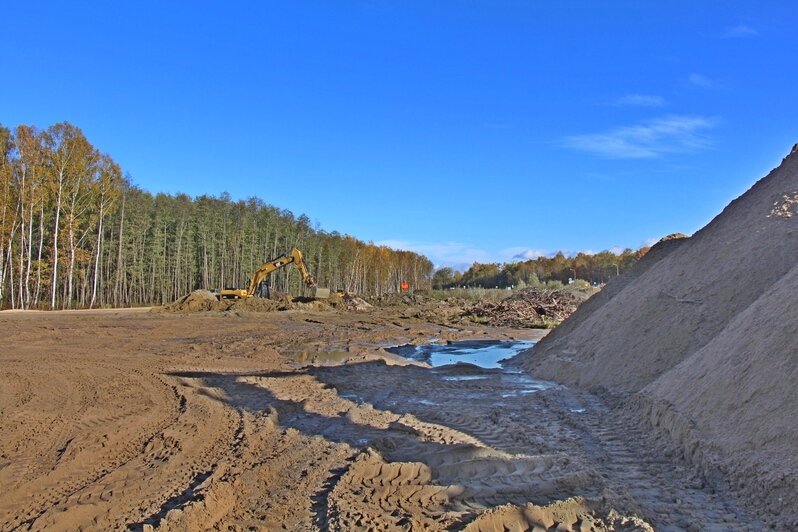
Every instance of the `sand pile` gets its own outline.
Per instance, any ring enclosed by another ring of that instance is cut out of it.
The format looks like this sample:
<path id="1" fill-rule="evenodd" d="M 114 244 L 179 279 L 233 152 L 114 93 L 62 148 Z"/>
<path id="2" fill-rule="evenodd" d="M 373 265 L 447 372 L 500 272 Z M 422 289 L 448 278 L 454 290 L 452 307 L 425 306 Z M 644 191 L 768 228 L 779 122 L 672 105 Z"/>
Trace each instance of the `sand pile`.
<path id="1" fill-rule="evenodd" d="M 218 300 L 214 292 L 199 289 L 194 291 L 170 304 L 154 308 L 153 312 L 182 313 L 205 312 L 233 312 L 238 313 L 261 312 L 269 312 L 291 308 L 291 300 L 284 298 L 277 300 L 266 299 L 257 297 L 244 299 L 234 299 Z"/>
<path id="2" fill-rule="evenodd" d="M 164 306 L 158 310 L 169 312 L 189 312 L 218 311 L 227 310 L 226 302 L 219 301 L 214 293 L 208 290 L 196 290 L 170 304 Z"/>
<path id="3" fill-rule="evenodd" d="M 757 504 L 764 514 L 784 528 L 798 527 L 798 390 L 798 309 L 795 304 L 798 283 L 798 152 L 796 147 L 781 165 L 731 204 L 709 224 L 690 238 L 660 242 L 633 270 L 615 280 L 533 349 L 519 358 L 523 365 L 537 375 L 590 388 L 636 393 L 628 404 L 677 444 L 710 483 L 730 482 L 733 489 Z"/>
<path id="4" fill-rule="evenodd" d="M 488 301 L 480 301 L 467 310 L 463 315 L 476 317 L 481 321 L 493 326 L 522 327 L 548 327 L 558 324 L 569 316 L 586 300 L 596 291 L 590 288 L 581 289 L 569 288 L 557 290 L 538 288 L 528 288 L 498 302 Z"/>

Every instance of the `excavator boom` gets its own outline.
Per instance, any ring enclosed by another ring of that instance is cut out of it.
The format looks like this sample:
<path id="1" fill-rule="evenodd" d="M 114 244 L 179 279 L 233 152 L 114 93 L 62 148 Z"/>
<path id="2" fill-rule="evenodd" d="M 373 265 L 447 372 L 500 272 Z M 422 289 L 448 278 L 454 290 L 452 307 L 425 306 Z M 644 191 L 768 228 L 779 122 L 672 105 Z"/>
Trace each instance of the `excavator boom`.
<path id="1" fill-rule="evenodd" d="M 223 299 L 230 298 L 242 298 L 253 297 L 257 292 L 261 284 L 275 271 L 285 267 L 291 264 L 295 264 L 299 270 L 305 284 L 311 288 L 316 287 L 316 283 L 314 279 L 310 274 L 299 249 L 293 248 L 290 253 L 278 257 L 268 262 L 263 263 L 257 271 L 252 276 L 247 289 L 227 289 L 220 291 L 219 297 Z"/>

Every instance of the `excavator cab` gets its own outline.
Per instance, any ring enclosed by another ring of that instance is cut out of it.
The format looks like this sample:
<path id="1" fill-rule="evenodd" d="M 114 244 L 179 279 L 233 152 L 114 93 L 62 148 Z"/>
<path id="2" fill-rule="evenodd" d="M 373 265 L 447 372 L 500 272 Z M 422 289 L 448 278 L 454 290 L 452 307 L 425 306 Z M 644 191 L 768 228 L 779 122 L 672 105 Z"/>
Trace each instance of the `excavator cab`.
<path id="1" fill-rule="evenodd" d="M 269 299 L 271 294 L 270 285 L 268 281 L 263 281 L 260 285 L 256 291 L 256 296 L 262 298 Z"/>

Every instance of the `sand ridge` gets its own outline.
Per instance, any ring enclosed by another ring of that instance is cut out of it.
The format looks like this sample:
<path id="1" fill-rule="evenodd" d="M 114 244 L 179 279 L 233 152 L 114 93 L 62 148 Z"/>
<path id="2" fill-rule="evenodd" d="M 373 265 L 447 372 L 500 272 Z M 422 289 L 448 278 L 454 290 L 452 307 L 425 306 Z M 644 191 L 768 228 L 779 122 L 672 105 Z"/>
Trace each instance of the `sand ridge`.
<path id="1" fill-rule="evenodd" d="M 653 259 L 645 258 L 627 274 L 618 278 L 531 351 L 518 358 L 520 364 L 536 375 L 612 394 L 630 394 L 626 406 L 649 430 L 654 429 L 713 486 L 727 485 L 778 528 L 798 528 L 798 442 L 798 396 L 794 385 L 798 376 L 798 337 L 795 333 L 798 319 L 794 298 L 798 284 L 798 232 L 795 193 L 798 188 L 798 153 L 794 149 L 782 164 L 723 210 L 713 221 L 690 238 L 658 243 L 652 250 Z"/>

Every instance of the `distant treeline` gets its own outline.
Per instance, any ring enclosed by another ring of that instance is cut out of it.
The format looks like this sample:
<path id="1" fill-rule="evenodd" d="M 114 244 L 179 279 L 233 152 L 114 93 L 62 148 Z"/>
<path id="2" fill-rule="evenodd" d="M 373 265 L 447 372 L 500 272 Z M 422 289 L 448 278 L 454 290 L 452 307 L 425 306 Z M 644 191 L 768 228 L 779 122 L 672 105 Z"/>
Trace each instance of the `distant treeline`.
<path id="1" fill-rule="evenodd" d="M 111 157 L 98 151 L 77 127 L 63 121 L 44 130 L 22 125 L 12 131 L 0 125 L 0 308 L 74 308 L 163 304 L 199 288 L 246 287 L 250 276 L 265 261 L 299 247 L 319 285 L 367 295 L 397 292 L 403 280 L 413 289 L 428 288 L 434 265 L 422 255 L 361 242 L 350 236 L 313 228 L 309 219 L 252 198 L 237 202 L 228 197 L 152 194 L 133 185 Z M 296 268 L 288 267 L 272 275 L 271 286 L 280 291 L 301 294 L 304 287 Z"/>
<path id="2" fill-rule="evenodd" d="M 637 250 L 627 249 L 618 254 L 608 251 L 592 254 L 580 253 L 569 258 L 561 251 L 550 257 L 541 257 L 521 262 L 503 264 L 491 263 L 485 264 L 475 263 L 464 273 L 454 271 L 450 268 L 443 268 L 436 271 L 432 280 L 433 288 L 440 289 L 455 287 L 466 287 L 499 288 L 549 285 L 556 286 L 567 284 L 570 279 L 580 279 L 593 284 L 602 284 L 632 267 L 650 248 L 644 247 Z"/>

